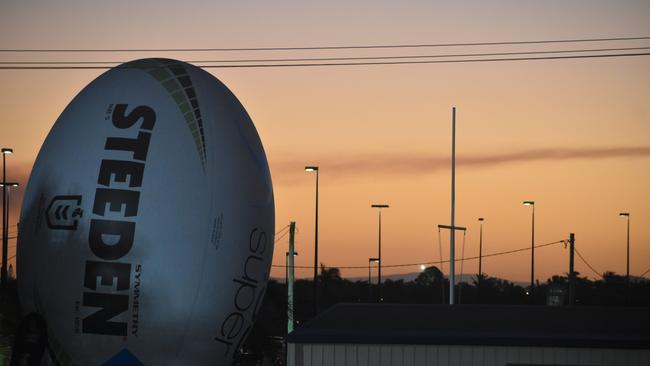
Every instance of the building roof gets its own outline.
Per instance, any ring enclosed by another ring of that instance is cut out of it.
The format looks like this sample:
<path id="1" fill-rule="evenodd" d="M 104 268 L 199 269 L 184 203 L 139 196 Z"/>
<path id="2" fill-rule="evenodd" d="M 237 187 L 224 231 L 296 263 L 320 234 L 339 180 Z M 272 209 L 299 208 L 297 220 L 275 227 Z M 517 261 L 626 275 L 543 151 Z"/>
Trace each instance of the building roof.
<path id="1" fill-rule="evenodd" d="M 629 348 L 650 349 L 650 308 L 561 307 L 541 306 L 465 305 L 348 304 L 337 304 L 293 331 L 286 340 L 291 343 L 318 343 L 397 344 L 528 346 L 561 347 Z"/>

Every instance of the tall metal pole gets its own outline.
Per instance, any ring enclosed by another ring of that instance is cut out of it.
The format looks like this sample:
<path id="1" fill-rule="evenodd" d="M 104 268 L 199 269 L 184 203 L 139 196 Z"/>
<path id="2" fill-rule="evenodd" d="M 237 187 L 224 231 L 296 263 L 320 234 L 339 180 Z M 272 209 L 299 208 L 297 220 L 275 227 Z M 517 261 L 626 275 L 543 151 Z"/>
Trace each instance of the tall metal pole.
<path id="1" fill-rule="evenodd" d="M 379 209 L 379 213 L 378 238 L 378 257 L 379 261 L 378 262 L 378 292 L 377 290 L 378 296 L 378 302 L 381 302 L 381 268 L 382 264 L 381 245 L 381 209 Z"/>
<path id="2" fill-rule="evenodd" d="M 626 282 L 630 283 L 629 282 L 630 262 L 630 213 L 628 212 L 622 212 L 618 215 L 626 218 L 627 222 L 627 240 L 626 259 Z"/>
<path id="3" fill-rule="evenodd" d="M 287 299 L 288 304 L 287 309 L 288 314 L 287 315 L 288 320 L 287 327 L 287 334 L 293 331 L 295 322 L 294 317 L 294 281 L 295 277 L 294 270 L 294 256 L 296 255 L 294 246 L 295 238 L 295 221 L 290 222 L 289 235 L 289 245 L 287 269 L 288 269 L 287 292 L 288 290 Z"/>
<path id="4" fill-rule="evenodd" d="M 534 302 L 535 283 L 534 282 L 534 269 L 535 239 L 535 206 L 533 203 L 532 212 L 532 228 L 531 251 L 531 302 L 535 303 Z"/>
<path id="5" fill-rule="evenodd" d="M 381 248 L 381 212 L 383 208 L 389 208 L 389 205 L 385 204 L 371 204 L 371 208 L 378 208 L 378 259 L 377 257 L 378 265 L 378 287 L 377 291 L 378 297 L 378 302 L 381 302 L 381 267 L 382 263 Z"/>
<path id="6" fill-rule="evenodd" d="M 483 218 L 479 218 L 480 224 L 480 228 L 479 255 L 479 276 L 482 275 L 482 241 L 483 234 L 482 236 L 483 230 L 483 223 L 484 219 Z"/>
<path id="7" fill-rule="evenodd" d="M 455 271 L 455 145 L 456 123 L 456 109 L 454 106 L 452 109 L 452 166 L 451 189 L 451 219 L 450 242 L 450 277 L 449 300 L 450 305 L 454 305 Z"/>
<path id="8" fill-rule="evenodd" d="M 371 290 L 371 259 L 369 259 L 368 270 L 368 302 L 371 302 L 372 297 Z"/>
<path id="9" fill-rule="evenodd" d="M 2 244 L 2 267 L 0 275 L 0 282 L 3 287 L 7 285 L 7 261 L 8 239 L 8 222 L 7 218 L 8 214 L 7 189 L 6 182 L 6 155 L 3 148 L 2 154 L 3 160 L 3 179 L 2 183 L 3 203 L 3 208 L 2 233 L 3 237 Z"/>
<path id="10" fill-rule="evenodd" d="M 477 289 L 477 302 L 481 303 L 480 302 L 480 296 L 482 277 L 482 244 L 483 223 L 484 219 L 483 218 L 479 218 L 480 226 L 479 247 L 479 261 Z"/>
<path id="11" fill-rule="evenodd" d="M 630 217 L 628 213 L 627 218 L 627 246 L 626 275 L 626 282 L 628 282 L 629 284 L 630 276 Z"/>
<path id="12" fill-rule="evenodd" d="M 574 233 L 570 233 L 569 243 L 570 243 L 569 271 L 569 299 L 568 304 L 573 306 L 575 297 L 575 279 L 574 264 L 575 238 Z"/>
<path id="13" fill-rule="evenodd" d="M 319 195 L 319 171 L 317 168 L 316 173 L 316 191 L 315 214 L 315 244 L 314 267 L 314 314 L 318 314 L 318 220 L 318 211 Z"/>
<path id="14" fill-rule="evenodd" d="M 313 309 L 314 315 L 318 314 L 318 247 L 318 222 L 319 224 L 318 216 L 319 208 L 318 210 L 319 198 L 319 166 L 306 166 L 304 171 L 312 172 L 316 172 L 316 179 L 315 202 L 315 227 L 314 250 L 314 263 L 313 286 Z"/>

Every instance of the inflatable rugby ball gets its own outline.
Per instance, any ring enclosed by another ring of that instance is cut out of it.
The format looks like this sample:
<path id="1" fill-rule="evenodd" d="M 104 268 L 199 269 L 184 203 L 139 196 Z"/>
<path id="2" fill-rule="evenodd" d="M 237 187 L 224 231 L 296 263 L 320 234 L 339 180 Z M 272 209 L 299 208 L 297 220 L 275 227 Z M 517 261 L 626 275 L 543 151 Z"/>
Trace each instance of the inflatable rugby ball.
<path id="1" fill-rule="evenodd" d="M 28 184 L 21 213 L 17 263 L 21 307 L 25 314 L 37 313 L 46 321 L 51 358 L 62 365 L 228 365 L 250 331 L 264 295 L 273 253 L 274 201 L 269 169 L 260 139 L 247 113 L 233 94 L 212 75 L 187 63 L 163 59 L 144 59 L 120 65 L 104 73 L 82 90 L 60 115 L 42 146 Z"/>

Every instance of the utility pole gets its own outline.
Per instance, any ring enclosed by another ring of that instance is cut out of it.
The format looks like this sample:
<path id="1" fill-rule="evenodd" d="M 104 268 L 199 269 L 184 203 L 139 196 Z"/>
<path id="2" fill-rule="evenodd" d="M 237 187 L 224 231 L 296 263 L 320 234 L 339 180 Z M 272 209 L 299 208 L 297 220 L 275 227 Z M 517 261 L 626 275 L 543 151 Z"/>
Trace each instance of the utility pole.
<path id="1" fill-rule="evenodd" d="M 295 312 L 294 309 L 294 281 L 295 277 L 294 270 L 294 256 L 296 255 L 294 246 L 295 238 L 295 221 L 290 222 L 289 235 L 289 247 L 287 259 L 287 269 L 288 273 L 287 284 L 287 317 L 288 321 L 287 326 L 287 335 L 293 331 L 295 322 L 294 317 Z"/>
<path id="2" fill-rule="evenodd" d="M 456 110 L 454 106 L 452 109 L 452 166 L 451 189 L 451 216 L 450 239 L 450 275 L 449 304 L 454 305 L 455 277 L 455 146 L 456 124 Z"/>
<path id="3" fill-rule="evenodd" d="M 575 295 L 575 279 L 574 264 L 575 238 L 574 233 L 570 233 L 569 243 L 570 245 L 569 268 L 569 278 L 568 305 L 574 305 Z"/>

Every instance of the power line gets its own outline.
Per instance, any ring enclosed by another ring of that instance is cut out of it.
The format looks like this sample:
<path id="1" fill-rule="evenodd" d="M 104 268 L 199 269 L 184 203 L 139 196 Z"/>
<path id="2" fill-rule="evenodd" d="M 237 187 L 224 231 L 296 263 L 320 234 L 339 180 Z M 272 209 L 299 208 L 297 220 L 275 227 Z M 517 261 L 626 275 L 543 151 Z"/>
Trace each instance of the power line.
<path id="1" fill-rule="evenodd" d="M 307 61 L 311 62 L 324 61 L 373 60 L 406 59 L 464 57 L 476 57 L 497 56 L 547 54 L 566 53 L 603 52 L 646 50 L 650 49 L 650 47 L 628 47 L 624 48 L 613 48 L 581 49 L 559 50 L 535 51 L 507 52 L 479 53 L 446 54 L 428 55 L 412 55 L 373 56 L 355 57 L 329 57 L 307 58 L 268 58 L 213 60 L 190 60 L 184 61 L 190 63 L 225 63 L 229 62 L 236 63 L 269 62 L 303 62 Z M 107 64 L 116 65 L 124 63 L 129 61 L 1 61 L 0 65 L 88 65 Z"/>
<path id="2" fill-rule="evenodd" d="M 275 238 L 274 243 L 277 243 L 278 242 L 283 238 L 290 232 L 288 231 L 285 232 L 281 235 L 280 236 Z"/>
<path id="3" fill-rule="evenodd" d="M 438 265 L 446 263 L 450 263 L 450 260 L 438 260 L 440 261 L 424 262 L 410 263 L 404 264 L 382 265 L 383 268 L 406 267 L 424 265 Z M 488 254 L 482 255 L 483 258 L 487 257 L 491 257 L 509 254 L 531 250 L 531 247 L 524 247 L 524 248 Z M 328 268 L 351 269 L 366 269 L 368 268 L 367 264 L 362 266 L 327 266 Z M 558 241 L 552 242 L 544 244 L 536 245 L 535 248 L 540 248 L 549 246 L 565 242 L 565 240 L 560 240 Z M 477 255 L 473 257 L 461 258 L 455 260 L 455 262 L 463 260 L 475 260 L 479 258 Z M 313 270 L 313 266 L 294 266 L 294 268 L 304 268 L 302 269 L 312 268 Z M 274 264 L 271 267 L 286 268 L 286 265 Z"/>
<path id="4" fill-rule="evenodd" d="M 588 262 L 586 260 L 581 254 L 577 248 L 578 247 L 574 247 L 576 253 L 581 260 L 586 264 L 588 268 L 592 270 L 597 276 L 602 278 L 603 277 L 601 273 L 594 269 L 594 267 Z"/>
<path id="5" fill-rule="evenodd" d="M 650 272 L 650 268 L 649 268 L 644 272 L 638 277 L 643 277 Z"/>
<path id="6" fill-rule="evenodd" d="M 506 45 L 540 44 L 563 43 L 597 42 L 620 41 L 649 40 L 650 36 L 640 36 L 638 37 L 585 38 L 581 39 L 534 40 L 530 41 L 508 41 L 486 42 L 452 43 L 418 44 L 397 44 L 375 45 L 353 45 L 319 46 L 281 47 L 260 47 L 238 48 L 157 48 L 125 49 L 25 49 L 0 49 L 1 53 L 99 53 L 122 52 L 227 52 L 250 51 L 285 51 L 308 50 L 337 50 L 360 49 L 383 49 L 406 48 L 456 47 L 465 46 L 483 46 Z"/>
<path id="7" fill-rule="evenodd" d="M 357 62 L 337 62 L 333 63 L 325 62 L 318 63 L 274 64 L 259 64 L 237 65 L 233 64 L 223 65 L 194 65 L 197 67 L 206 69 L 217 68 L 266 68 L 289 67 L 314 67 L 337 66 L 363 66 L 386 65 L 428 64 L 451 63 L 501 62 L 504 61 L 524 61 L 547 60 L 574 59 L 601 58 L 623 57 L 646 56 L 650 55 L 650 53 L 625 53 L 621 54 L 574 55 L 566 56 L 526 57 L 502 58 L 474 59 L 440 60 L 416 61 Z M 0 66 L 0 70 L 93 70 L 108 69 L 112 67 L 108 66 Z"/>
<path id="8" fill-rule="evenodd" d="M 276 236 L 288 228 L 289 228 L 289 225 L 286 225 L 280 229 L 275 234 Z"/>

